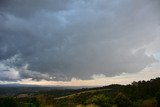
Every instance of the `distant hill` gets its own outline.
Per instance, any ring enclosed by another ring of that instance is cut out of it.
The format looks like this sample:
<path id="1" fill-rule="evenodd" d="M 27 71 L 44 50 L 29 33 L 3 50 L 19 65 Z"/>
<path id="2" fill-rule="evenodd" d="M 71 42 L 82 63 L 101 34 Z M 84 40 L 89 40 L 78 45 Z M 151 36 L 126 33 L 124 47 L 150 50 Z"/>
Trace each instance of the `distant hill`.
<path id="1" fill-rule="evenodd" d="M 0 90 L 0 105 L 5 105 L 8 100 L 12 103 L 17 104 L 15 107 L 20 107 L 17 105 L 19 105 L 27 107 L 76 107 L 160 107 L 160 78 L 155 78 L 157 79 L 152 79 L 148 81 L 144 81 L 132 82 L 131 84 L 127 85 L 121 85 L 115 84 L 107 86 L 99 87 L 88 88 L 84 87 L 79 89 L 77 89 L 73 87 L 48 87 L 36 86 L 24 85 L 15 84 L 13 86 L 11 85 L 1 85 Z"/>

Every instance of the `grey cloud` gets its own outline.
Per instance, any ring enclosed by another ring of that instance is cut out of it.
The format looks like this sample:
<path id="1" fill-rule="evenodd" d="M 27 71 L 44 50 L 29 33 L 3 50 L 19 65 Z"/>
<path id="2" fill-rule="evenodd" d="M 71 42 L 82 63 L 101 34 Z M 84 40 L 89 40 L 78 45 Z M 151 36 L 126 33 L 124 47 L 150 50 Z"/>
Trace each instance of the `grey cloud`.
<path id="1" fill-rule="evenodd" d="M 87 1 L 79 0 L 75 1 L 69 0 L 62 1 L 56 0 L 48 0 L 44 2 L 43 0 L 37 1 L 36 0 L 30 1 L 13 0 L 12 2 L 8 0 L 4 1 L 1 1 L 0 16 L 0 61 L 8 60 L 18 54 L 18 58 L 13 62 L 5 62 L 6 66 L 14 67 L 19 73 L 21 79 L 30 78 L 39 80 L 42 79 L 51 80 L 49 79 L 58 80 L 69 80 L 73 77 L 84 79 L 90 79 L 93 74 L 103 74 L 107 76 L 113 76 L 121 74 L 123 72 L 129 73 L 138 72 L 153 63 L 157 61 L 153 56 L 149 56 L 146 54 L 147 50 L 147 45 L 153 43 L 156 37 L 158 25 L 160 16 L 158 12 L 159 6 L 158 0 L 151 1 L 149 0 L 134 1 L 130 0 L 117 0 L 113 1 L 107 0 L 97 1 L 99 0 Z M 27 69 L 23 69 L 24 65 L 28 65 Z"/>
<path id="2" fill-rule="evenodd" d="M 38 12 L 46 10 L 47 11 L 58 11 L 66 9 L 68 4 L 70 1 L 71 0 L 34 0 L 30 1 L 26 0 L 1 0 L 0 3 L 0 9 L 2 12 L 6 12 L 7 13 L 16 15 L 20 17 L 27 18 L 33 15 Z"/>

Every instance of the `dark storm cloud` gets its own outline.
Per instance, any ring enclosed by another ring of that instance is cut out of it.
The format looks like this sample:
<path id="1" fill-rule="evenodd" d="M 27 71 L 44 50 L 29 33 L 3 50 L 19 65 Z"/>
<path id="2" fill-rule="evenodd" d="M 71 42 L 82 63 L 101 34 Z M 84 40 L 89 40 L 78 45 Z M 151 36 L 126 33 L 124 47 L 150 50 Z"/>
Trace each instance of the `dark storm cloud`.
<path id="1" fill-rule="evenodd" d="M 44 10 L 48 11 L 52 10 L 50 11 L 58 11 L 66 9 L 68 4 L 71 1 L 69 0 L 34 0 L 30 1 L 26 0 L 1 0 L 0 3 L 0 10 L 7 13 L 16 15 L 20 17 L 27 18 L 30 16 L 31 16 L 36 13 Z"/>
<path id="2" fill-rule="evenodd" d="M 25 0 L 2 0 L 0 4 L 0 60 L 4 68 L 11 68 L 9 74 L 14 69 L 15 78 L 11 78 L 8 80 L 16 80 L 28 78 L 32 78 L 38 80 L 42 79 L 51 80 L 49 79 L 58 80 L 69 80 L 73 77 L 84 79 L 89 79 L 94 74 L 103 74 L 107 76 L 113 76 L 118 75 L 124 72 L 129 73 L 137 72 L 156 61 L 153 56 L 147 55 L 147 51 L 146 46 L 154 41 L 157 36 L 156 30 L 159 26 L 159 12 L 158 14 L 159 4 L 158 0 L 140 0 L 142 1 L 134 0 L 99 0 L 86 1 L 80 0 L 75 1 L 71 0 L 35 0 L 31 1 Z M 0 77 L 3 80 L 7 79 L 7 74 L 5 79 Z M 6 72 L 1 70 L 1 74 Z"/>

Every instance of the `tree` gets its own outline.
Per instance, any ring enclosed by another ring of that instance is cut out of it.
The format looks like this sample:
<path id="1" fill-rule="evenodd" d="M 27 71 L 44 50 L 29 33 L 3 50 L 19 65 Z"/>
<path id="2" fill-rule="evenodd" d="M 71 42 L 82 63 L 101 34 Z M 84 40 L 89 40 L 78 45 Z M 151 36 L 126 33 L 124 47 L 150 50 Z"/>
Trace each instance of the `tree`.
<path id="1" fill-rule="evenodd" d="M 156 106 L 160 107 L 160 89 L 156 94 L 156 98 L 158 105 Z"/>
<path id="2" fill-rule="evenodd" d="M 124 96 L 126 95 L 124 94 L 120 92 L 120 94 L 119 92 L 115 98 L 115 103 L 116 103 L 118 107 L 127 107 L 131 106 L 131 102 L 128 97 Z"/>
<path id="3" fill-rule="evenodd" d="M 111 104 L 109 102 L 109 97 L 104 96 L 106 95 L 100 94 L 98 95 L 96 95 L 91 98 L 88 100 L 87 99 L 87 104 L 95 104 L 100 106 L 101 107 L 111 107 Z"/>
<path id="4" fill-rule="evenodd" d="M 17 107 L 17 103 L 13 98 L 9 98 L 8 97 L 4 98 L 1 98 L 0 101 L 0 107 Z"/>

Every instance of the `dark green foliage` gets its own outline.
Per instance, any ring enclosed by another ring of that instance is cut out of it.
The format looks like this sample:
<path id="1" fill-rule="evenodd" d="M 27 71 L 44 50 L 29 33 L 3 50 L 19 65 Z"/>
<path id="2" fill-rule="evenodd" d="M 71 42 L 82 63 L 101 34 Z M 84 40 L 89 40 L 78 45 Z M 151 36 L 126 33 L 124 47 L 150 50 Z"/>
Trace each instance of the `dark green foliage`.
<path id="1" fill-rule="evenodd" d="M 160 89 L 156 94 L 157 106 L 160 107 Z"/>
<path id="2" fill-rule="evenodd" d="M 122 88 L 121 91 L 127 95 L 132 101 L 135 101 L 139 99 L 147 99 L 153 97 L 155 97 L 156 94 L 160 88 L 160 78 L 155 78 L 157 79 L 152 79 L 149 81 L 144 82 L 146 81 L 133 82 L 131 85 L 127 85 Z"/>
<path id="3" fill-rule="evenodd" d="M 115 98 L 115 105 L 116 103 L 118 107 L 130 107 L 131 106 L 131 102 L 127 96 L 126 98 L 126 95 L 122 93 L 118 93 L 116 97 Z"/>
<path id="4" fill-rule="evenodd" d="M 143 102 L 143 100 L 138 100 L 133 102 L 133 107 L 141 107 L 141 106 Z"/>
<path id="5" fill-rule="evenodd" d="M 106 95 L 101 94 L 100 95 L 96 95 L 92 97 L 85 102 L 88 104 L 95 104 L 100 106 L 101 107 L 111 107 L 110 101 L 109 97 L 104 96 Z"/>
<path id="6" fill-rule="evenodd" d="M 33 97 L 32 99 L 31 97 L 29 103 L 33 105 L 35 106 L 33 107 L 39 107 L 40 104 L 38 103 L 40 103 L 37 98 Z"/>
<path id="7" fill-rule="evenodd" d="M 0 98 L 0 107 L 39 107 L 39 101 L 38 103 L 37 98 L 19 98 L 7 97 L 3 97 L 5 98 Z"/>
<path id="8" fill-rule="evenodd" d="M 0 107 L 17 107 L 17 101 L 16 103 L 15 99 L 11 98 L 6 97 L 8 98 L 1 98 L 0 101 Z"/>

